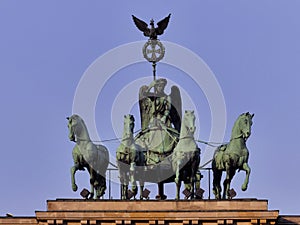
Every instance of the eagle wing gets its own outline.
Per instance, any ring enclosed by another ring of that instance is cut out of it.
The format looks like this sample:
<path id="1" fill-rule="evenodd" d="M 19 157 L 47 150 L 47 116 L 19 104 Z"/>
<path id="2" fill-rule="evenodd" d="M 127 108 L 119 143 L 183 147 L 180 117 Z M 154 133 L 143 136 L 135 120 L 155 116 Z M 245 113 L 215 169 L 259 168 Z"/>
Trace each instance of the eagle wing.
<path id="1" fill-rule="evenodd" d="M 157 23 L 157 28 L 155 30 L 157 35 L 159 35 L 163 34 L 164 30 L 167 28 L 170 18 L 171 14 L 169 14 L 169 15 Z"/>
<path id="2" fill-rule="evenodd" d="M 133 20 L 137 28 L 144 33 L 144 35 L 148 37 L 149 35 L 150 37 L 150 29 L 148 28 L 148 24 L 145 22 L 139 19 L 133 15 L 132 16 Z"/>

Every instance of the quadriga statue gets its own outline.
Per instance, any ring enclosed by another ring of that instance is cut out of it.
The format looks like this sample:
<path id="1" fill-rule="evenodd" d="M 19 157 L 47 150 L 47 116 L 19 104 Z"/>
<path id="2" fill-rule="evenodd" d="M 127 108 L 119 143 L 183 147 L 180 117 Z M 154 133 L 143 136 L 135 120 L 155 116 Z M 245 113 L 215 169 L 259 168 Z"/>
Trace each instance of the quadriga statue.
<path id="1" fill-rule="evenodd" d="M 90 175 L 90 193 L 89 198 L 99 198 L 105 194 L 106 186 L 106 171 L 108 167 L 109 161 L 109 153 L 106 147 L 102 145 L 98 145 L 94 144 L 91 140 L 85 123 L 81 117 L 77 115 L 72 115 L 71 117 L 67 117 L 68 123 L 69 135 L 69 139 L 75 142 L 76 144 L 72 152 L 74 163 L 74 165 L 71 169 L 71 177 L 72 187 L 73 191 L 77 191 L 78 188 L 75 182 L 75 174 L 77 170 L 83 170 L 87 169 Z M 94 191 L 96 191 L 96 195 L 94 195 Z"/>

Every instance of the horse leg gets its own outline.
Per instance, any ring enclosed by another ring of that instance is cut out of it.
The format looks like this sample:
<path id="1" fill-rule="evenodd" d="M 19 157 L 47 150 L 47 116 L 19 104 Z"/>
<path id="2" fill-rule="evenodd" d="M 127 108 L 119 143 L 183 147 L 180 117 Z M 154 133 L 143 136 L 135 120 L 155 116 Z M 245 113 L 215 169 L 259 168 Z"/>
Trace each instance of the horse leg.
<path id="1" fill-rule="evenodd" d="M 106 184 L 106 176 L 104 175 L 105 176 L 100 175 L 102 183 L 101 184 L 101 193 L 100 191 L 101 195 L 101 196 L 105 194 L 105 191 L 107 187 Z"/>
<path id="2" fill-rule="evenodd" d="M 119 174 L 120 178 L 120 198 L 122 201 L 123 197 L 123 182 L 124 184 L 123 179 L 123 175 L 120 170 Z"/>
<path id="3" fill-rule="evenodd" d="M 94 183 L 94 187 L 96 192 L 96 194 L 95 198 L 98 199 L 104 195 L 105 194 L 106 186 L 106 177 L 99 174 L 95 172 L 96 179 Z"/>
<path id="4" fill-rule="evenodd" d="M 235 169 L 230 169 L 232 168 L 227 167 L 226 172 L 226 179 L 224 181 L 224 186 L 223 199 L 227 199 L 225 198 L 229 197 L 229 193 L 231 181 L 233 177 L 235 174 Z"/>
<path id="5" fill-rule="evenodd" d="M 195 195 L 195 178 L 193 174 L 191 177 L 190 185 L 191 199 L 194 199 Z"/>
<path id="6" fill-rule="evenodd" d="M 243 190 L 241 191 L 246 191 L 247 189 L 248 184 L 249 180 L 249 178 L 251 170 L 248 164 L 249 163 L 244 162 L 246 163 L 243 163 L 243 170 L 247 171 L 246 172 L 246 176 L 243 184 L 241 189 Z"/>
<path id="7" fill-rule="evenodd" d="M 93 199 L 94 195 L 94 186 L 91 182 L 90 184 L 90 196 L 87 198 L 92 199 Z"/>
<path id="8" fill-rule="evenodd" d="M 143 200 L 144 196 L 143 198 L 144 185 L 144 181 L 139 180 L 141 181 L 139 181 L 140 191 L 140 200 Z M 149 198 L 148 196 L 147 200 Z"/>
<path id="9" fill-rule="evenodd" d="M 177 185 L 180 181 L 180 169 L 182 162 L 182 160 L 178 158 L 176 161 L 176 165 L 175 178 L 175 182 Z"/>
<path id="10" fill-rule="evenodd" d="M 199 170 L 200 160 L 200 148 L 197 148 L 195 152 L 194 151 L 193 164 L 192 170 L 193 178 L 193 194 L 192 198 L 198 198 L 199 200 L 199 196 L 196 195 L 196 193 L 199 189 L 200 191 L 200 186 L 201 174 Z"/>
<path id="11" fill-rule="evenodd" d="M 72 168 L 71 166 L 71 179 L 72 189 L 75 193 L 78 189 L 78 186 L 76 185 L 75 176 L 76 171 L 80 168 L 75 164 Z"/>
<path id="12" fill-rule="evenodd" d="M 121 199 L 123 200 L 127 200 L 128 198 L 128 183 L 127 179 L 125 179 L 123 178 L 121 182 Z"/>
<path id="13" fill-rule="evenodd" d="M 134 200 L 137 193 L 138 189 L 137 186 L 137 182 L 134 180 L 131 181 L 132 191 L 134 195 Z"/>
<path id="14" fill-rule="evenodd" d="M 95 176 L 93 168 L 91 166 L 89 167 L 90 181 L 90 194 L 89 199 L 92 199 L 94 197 L 95 181 Z"/>
<path id="15" fill-rule="evenodd" d="M 126 200 L 128 197 L 127 193 L 128 189 L 128 181 L 126 172 L 125 172 L 121 170 L 120 172 L 120 176 L 121 190 L 121 198 L 122 200 Z"/>
<path id="16" fill-rule="evenodd" d="M 220 183 L 222 175 L 222 170 L 219 170 L 213 166 L 213 192 L 215 196 L 216 199 L 221 199 L 221 193 L 222 189 Z"/>
<path id="17" fill-rule="evenodd" d="M 123 194 L 124 190 L 123 192 L 124 186 L 122 182 L 120 182 L 120 199 L 123 200 Z"/>
<path id="18" fill-rule="evenodd" d="M 168 197 L 165 195 L 164 194 L 164 183 L 163 182 L 159 182 L 158 185 L 158 196 L 157 194 L 156 199 L 160 200 L 164 200 Z"/>
<path id="19" fill-rule="evenodd" d="M 123 195 L 124 197 L 123 198 L 124 200 L 128 200 L 129 199 L 128 196 L 128 183 L 126 183 L 125 185 L 124 183 Z"/>
<path id="20" fill-rule="evenodd" d="M 196 155 L 194 155 L 192 164 L 191 177 L 191 193 L 192 191 L 191 199 L 194 199 L 195 197 L 195 185 L 197 182 L 197 174 L 199 163 L 197 162 L 199 162 L 196 157 L 198 156 Z M 200 187 L 200 184 L 199 185 Z"/>
<path id="21" fill-rule="evenodd" d="M 127 196 L 128 186 L 122 183 L 121 186 L 121 199 L 123 200 L 127 200 Z"/>
<path id="22" fill-rule="evenodd" d="M 175 199 L 178 200 L 180 199 L 180 195 L 181 181 L 180 180 L 176 182 L 175 180 L 176 186 L 176 195 Z"/>
<path id="23" fill-rule="evenodd" d="M 137 186 L 135 174 L 135 163 L 133 162 L 134 163 L 130 163 L 130 168 L 129 172 L 130 180 L 132 188 L 132 192 L 134 193 L 134 200 L 137 193 Z"/>
<path id="24" fill-rule="evenodd" d="M 186 190 L 189 192 L 189 195 L 184 197 L 186 198 L 184 199 L 190 199 L 188 198 L 193 199 L 194 197 L 194 181 L 193 176 L 191 171 L 183 170 L 182 173 L 183 173 L 183 177 L 187 177 L 190 179 L 187 179 L 184 181 L 185 189 Z M 192 165 L 187 165 L 188 167 Z M 186 169 L 188 169 L 187 167 Z"/>
<path id="25" fill-rule="evenodd" d="M 195 180 L 196 178 L 195 183 L 195 198 L 197 199 L 201 199 L 204 197 L 202 197 L 198 194 L 197 193 L 198 190 L 200 190 L 200 184 L 202 176 L 200 172 L 197 171 L 196 173 Z"/>
<path id="26" fill-rule="evenodd" d="M 230 181 L 231 183 L 230 176 L 230 166 L 229 162 L 225 162 L 225 168 L 226 176 L 223 183 L 223 188 L 224 188 L 223 192 L 222 199 L 226 199 L 228 195 L 228 192 L 230 188 Z"/>
<path id="27" fill-rule="evenodd" d="M 179 158 L 176 162 L 176 166 L 175 179 L 174 179 L 176 186 L 176 195 L 175 199 L 178 200 L 180 199 L 180 189 L 181 185 L 180 174 L 180 169 L 181 161 Z"/>

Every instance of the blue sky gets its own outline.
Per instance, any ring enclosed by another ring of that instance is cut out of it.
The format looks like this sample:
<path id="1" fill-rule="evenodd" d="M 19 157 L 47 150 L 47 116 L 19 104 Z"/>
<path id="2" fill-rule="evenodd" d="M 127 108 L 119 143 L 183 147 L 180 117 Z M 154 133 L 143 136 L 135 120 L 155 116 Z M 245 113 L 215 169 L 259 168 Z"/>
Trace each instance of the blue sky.
<path id="1" fill-rule="evenodd" d="M 233 123 L 239 114 L 248 111 L 255 114 L 252 134 L 247 143 L 250 153 L 249 165 L 252 169 L 248 191 L 243 192 L 239 189 L 244 177 L 243 172 L 237 174 L 233 181 L 233 186 L 238 193 L 238 198 L 269 199 L 269 209 L 280 210 L 280 214 L 299 214 L 299 163 L 300 155 L 298 147 L 300 119 L 299 83 L 300 35 L 299 1 L 295 0 L 208 1 L 191 0 L 185 3 L 181 1 L 132 1 L 76 1 L 0 0 L 0 75 L 1 125 L 0 136 L 1 143 L 0 184 L 0 216 L 10 213 L 17 215 L 34 215 L 35 210 L 46 210 L 46 200 L 60 198 L 80 198 L 79 193 L 72 193 L 70 181 L 70 168 L 73 162 L 71 152 L 74 144 L 68 141 L 66 117 L 72 114 L 73 102 L 77 87 L 84 73 L 94 61 L 113 48 L 133 42 L 146 40 L 134 25 L 131 18 L 132 14 L 148 22 L 152 17 L 156 22 L 172 12 L 170 23 L 161 41 L 176 43 L 196 53 L 207 65 L 213 73 L 222 90 L 226 106 L 226 120 L 227 124 L 224 141 L 228 141 Z M 116 134 L 111 131 L 111 109 L 114 99 L 120 89 L 141 77 L 151 76 L 151 66 L 145 62 L 130 65 L 116 72 L 107 82 L 98 98 L 95 110 L 95 119 L 99 135 L 103 139 L 115 138 Z M 199 115 L 199 139 L 208 140 L 211 128 L 211 114 L 205 94 L 199 90 L 184 72 L 167 64 L 162 63 L 158 65 L 158 74 L 171 79 L 189 92 Z M 77 174 L 80 189 L 89 186 L 87 174 L 82 172 Z M 109 148 L 113 163 L 117 143 L 104 143 Z M 207 199 L 207 174 L 204 174 L 203 188 Z M 118 187 L 115 183 L 113 197 L 118 198 Z M 209 151 L 204 145 L 199 144 L 204 155 Z M 174 185 L 167 185 L 172 199 Z M 155 195 L 156 187 L 154 186 L 151 194 Z M 139 117 L 133 107 L 132 112 Z"/>

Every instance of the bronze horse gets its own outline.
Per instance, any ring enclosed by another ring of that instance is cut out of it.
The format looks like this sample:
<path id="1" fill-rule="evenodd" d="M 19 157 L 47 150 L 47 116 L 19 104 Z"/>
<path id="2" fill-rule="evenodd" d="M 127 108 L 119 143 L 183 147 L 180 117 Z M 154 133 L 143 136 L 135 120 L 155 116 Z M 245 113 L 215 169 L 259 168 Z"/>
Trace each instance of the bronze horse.
<path id="1" fill-rule="evenodd" d="M 185 183 L 186 188 L 188 189 L 191 194 L 191 198 L 194 198 L 195 192 L 195 184 L 197 183 L 198 185 L 196 189 L 200 189 L 199 181 L 197 174 L 200 162 L 200 148 L 198 147 L 194 138 L 195 128 L 196 130 L 195 123 L 195 118 L 194 111 L 188 111 L 186 110 L 182 121 L 180 133 L 179 140 L 174 150 L 172 160 L 172 166 L 175 173 L 175 181 L 177 189 L 176 190 L 176 199 L 178 200 L 180 198 L 180 194 L 181 180 Z"/>
<path id="2" fill-rule="evenodd" d="M 119 146 L 116 153 L 116 156 L 119 173 L 121 186 L 121 199 L 125 200 L 130 199 L 129 192 L 129 188 L 127 187 L 131 181 L 133 194 L 134 198 L 137 193 L 137 189 L 135 176 L 137 172 L 137 168 L 145 165 L 144 153 L 140 147 L 135 143 L 133 135 L 134 123 L 135 120 L 133 116 L 129 114 L 124 116 L 124 127 L 121 144 Z M 140 199 L 143 199 L 142 194 L 144 186 L 144 182 L 140 179 Z"/>
<path id="3" fill-rule="evenodd" d="M 73 191 L 77 191 L 78 188 L 75 182 L 75 174 L 77 170 L 84 170 L 86 167 L 90 175 L 90 191 L 89 198 L 99 198 L 105 194 L 106 186 L 106 171 L 108 166 L 109 160 L 109 153 L 106 147 L 102 145 L 95 145 L 90 139 L 87 128 L 83 120 L 80 116 L 76 115 L 72 115 L 71 117 L 67 117 L 68 122 L 69 134 L 69 140 L 76 142 L 76 144 L 72 152 L 74 163 L 74 165 L 71 169 L 71 177 L 72 187 Z M 96 191 L 96 196 L 94 196 L 94 191 Z"/>
<path id="4" fill-rule="evenodd" d="M 226 171 L 226 177 L 223 183 L 224 189 L 222 198 L 225 199 L 229 197 L 230 183 L 236 172 L 236 170 L 243 170 L 247 173 L 243 184 L 241 189 L 244 191 L 247 189 L 251 169 L 248 164 L 249 152 L 246 145 L 247 140 L 251 134 L 252 119 L 255 115 L 248 112 L 240 115 L 236 121 L 233 127 L 230 142 L 227 144 L 219 146 L 215 151 L 212 163 L 213 177 L 213 191 L 216 199 L 221 199 L 221 193 L 222 189 L 220 183 L 223 171 Z"/>

